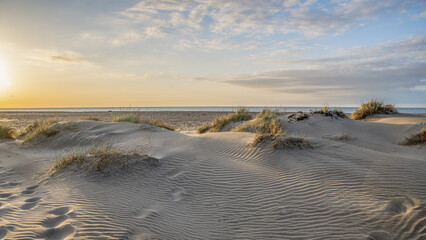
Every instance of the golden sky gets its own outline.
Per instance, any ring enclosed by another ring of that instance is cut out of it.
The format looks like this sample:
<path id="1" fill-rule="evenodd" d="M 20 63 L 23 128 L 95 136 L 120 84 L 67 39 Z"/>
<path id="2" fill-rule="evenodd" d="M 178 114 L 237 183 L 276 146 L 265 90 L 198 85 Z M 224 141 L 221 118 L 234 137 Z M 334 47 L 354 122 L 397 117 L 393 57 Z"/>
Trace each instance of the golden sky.
<path id="1" fill-rule="evenodd" d="M 35 1 L 0 1 L 0 108 L 75 107 L 181 106 L 356 106 L 363 101 L 376 98 L 402 106 L 426 107 L 426 3 L 419 1 L 362 1 L 328 2 L 299 0 L 233 1 L 219 0 L 171 1 L 167 0 L 121 1 L 61 1 L 39 0 Z"/>

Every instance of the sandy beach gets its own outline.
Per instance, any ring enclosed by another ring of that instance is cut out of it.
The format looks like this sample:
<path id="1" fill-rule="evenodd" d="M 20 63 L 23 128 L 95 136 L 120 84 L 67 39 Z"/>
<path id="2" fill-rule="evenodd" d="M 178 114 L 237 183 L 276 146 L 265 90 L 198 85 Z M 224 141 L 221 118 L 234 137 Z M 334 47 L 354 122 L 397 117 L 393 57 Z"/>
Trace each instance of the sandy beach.
<path id="1" fill-rule="evenodd" d="M 400 144 L 405 138 L 419 131 L 426 123 L 426 114 L 375 115 L 365 121 L 328 117 L 319 115 L 297 122 L 287 120 L 287 113 L 281 116 L 287 135 L 304 137 L 312 144 L 312 148 L 275 150 L 267 146 L 250 147 L 254 133 L 224 132 L 200 134 L 185 132 L 194 130 L 205 122 L 211 121 L 219 113 L 146 113 L 175 125 L 184 132 L 170 131 L 159 127 L 123 122 L 77 121 L 83 113 L 14 113 L 2 114 L 3 122 L 17 126 L 41 117 L 57 117 L 65 121 L 57 123 L 58 127 L 70 124 L 74 127 L 33 143 L 24 143 L 20 140 L 0 140 L 0 239 L 376 239 L 426 239 L 426 145 L 404 146 Z M 80 169 L 68 169 L 52 176 L 46 174 L 52 163 L 68 151 L 107 144 L 116 149 L 127 149 L 159 159 L 159 166 L 135 165 L 124 171 L 113 170 L 113 174 L 88 174 Z M 351 136 L 342 140 L 335 137 L 343 134 Z M 98 117 L 107 118 L 109 113 L 98 113 Z"/>
<path id="2" fill-rule="evenodd" d="M 20 129 L 25 127 L 35 120 L 39 120 L 55 118 L 62 121 L 77 121 L 89 117 L 93 117 L 98 118 L 102 121 L 110 121 L 115 115 L 124 113 L 122 112 L 0 112 L 0 124 Z M 200 126 L 210 122 L 217 117 L 223 116 L 229 114 L 229 112 L 208 112 L 194 111 L 170 112 L 172 111 L 154 112 L 145 111 L 136 113 L 144 119 L 157 119 L 173 126 L 179 131 L 195 131 Z M 252 114 L 255 116 L 256 112 Z"/>

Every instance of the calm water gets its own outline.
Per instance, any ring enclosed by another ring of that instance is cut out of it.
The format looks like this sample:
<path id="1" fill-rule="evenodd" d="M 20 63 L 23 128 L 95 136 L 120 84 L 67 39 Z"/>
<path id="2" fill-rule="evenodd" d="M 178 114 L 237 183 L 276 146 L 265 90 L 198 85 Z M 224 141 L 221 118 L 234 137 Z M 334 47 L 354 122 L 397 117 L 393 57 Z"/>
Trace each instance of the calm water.
<path id="1" fill-rule="evenodd" d="M 120 111 L 206 111 L 225 112 L 229 112 L 234 111 L 242 106 L 234 107 L 222 107 L 218 106 L 216 107 L 101 107 L 79 108 L 0 108 L 0 112 L 97 112 Z M 274 110 L 278 110 L 284 112 L 295 112 L 299 111 L 308 112 L 311 110 L 318 110 L 322 107 L 244 107 L 253 112 L 259 112 L 266 108 Z M 426 108 L 397 108 L 398 111 L 402 113 L 426 113 Z M 330 107 L 330 109 L 339 109 L 347 113 L 351 113 L 358 107 Z"/>

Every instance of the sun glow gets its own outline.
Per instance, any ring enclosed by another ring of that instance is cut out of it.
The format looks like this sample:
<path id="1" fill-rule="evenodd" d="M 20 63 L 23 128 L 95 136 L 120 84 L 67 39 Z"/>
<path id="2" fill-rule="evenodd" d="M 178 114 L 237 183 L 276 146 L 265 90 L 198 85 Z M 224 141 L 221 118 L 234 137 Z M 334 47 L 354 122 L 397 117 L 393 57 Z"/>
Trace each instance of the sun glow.
<path id="1" fill-rule="evenodd" d="M 1 56 L 0 57 L 0 90 L 5 89 L 6 87 L 11 85 L 10 78 L 8 71 L 8 70 L 7 66 L 5 62 Z"/>

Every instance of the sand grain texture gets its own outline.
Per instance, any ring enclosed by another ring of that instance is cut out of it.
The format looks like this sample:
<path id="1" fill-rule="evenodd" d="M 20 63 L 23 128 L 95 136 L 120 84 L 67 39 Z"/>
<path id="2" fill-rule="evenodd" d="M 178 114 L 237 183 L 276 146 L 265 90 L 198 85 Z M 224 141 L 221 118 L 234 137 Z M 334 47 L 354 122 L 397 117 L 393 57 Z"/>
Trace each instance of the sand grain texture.
<path id="1" fill-rule="evenodd" d="M 210 133 L 201 135 L 180 133 L 129 123 L 112 123 L 88 121 L 75 122 L 77 130 L 64 131 L 37 144 L 24 146 L 13 140 L 0 140 L 0 239 L 376 239 L 426 239 L 426 149 L 424 145 L 408 147 L 399 144 L 405 137 L 423 128 L 426 116 L 392 115 L 376 117 L 374 121 L 357 121 L 349 119 L 333 119 L 317 115 L 299 122 L 285 122 L 287 134 L 305 137 L 315 145 L 313 149 L 277 150 L 267 147 L 254 148 L 249 146 L 255 134 L 230 132 Z M 97 174 L 88 176 L 72 171 L 66 171 L 48 179 L 44 173 L 54 159 L 64 151 L 77 147 L 85 148 L 107 143 L 116 148 L 132 149 L 159 159 L 161 163 L 158 167 L 132 169 L 121 174 L 107 177 Z M 339 142 L 329 137 L 348 133 L 352 138 Z"/>

